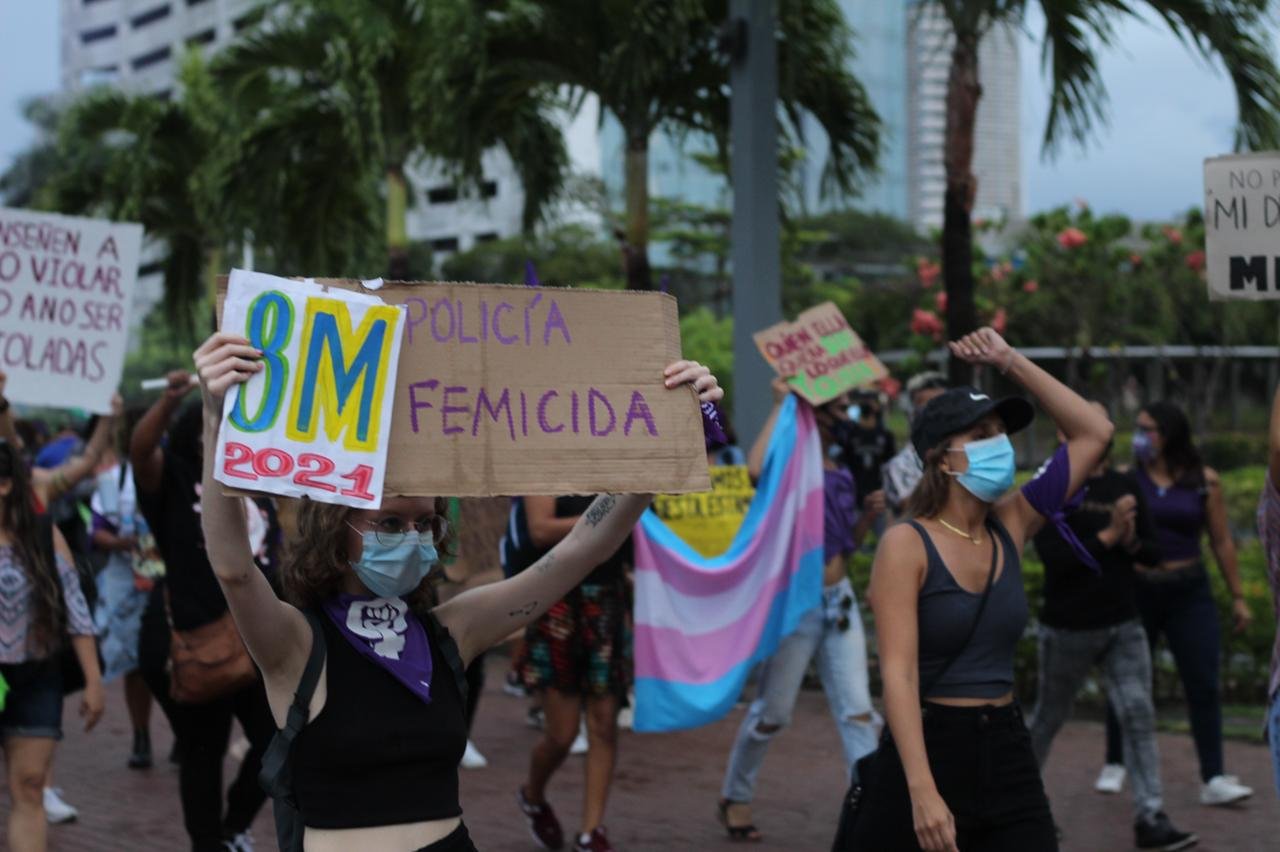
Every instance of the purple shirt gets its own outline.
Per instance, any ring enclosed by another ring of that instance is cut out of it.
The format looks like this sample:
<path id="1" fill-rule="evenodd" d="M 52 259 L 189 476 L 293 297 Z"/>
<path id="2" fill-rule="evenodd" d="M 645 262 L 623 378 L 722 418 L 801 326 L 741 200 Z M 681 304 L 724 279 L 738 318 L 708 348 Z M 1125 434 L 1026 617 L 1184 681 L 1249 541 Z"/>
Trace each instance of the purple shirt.
<path id="1" fill-rule="evenodd" d="M 847 468 L 824 469 L 824 561 L 829 561 L 836 556 L 852 554 L 856 549 L 853 529 L 859 517 L 854 477 Z"/>
<path id="2" fill-rule="evenodd" d="M 1257 516 L 1258 533 L 1265 553 L 1267 568 L 1267 578 L 1272 594 L 1273 609 L 1280 618 L 1280 494 L 1268 473 L 1260 498 Z M 1269 698 L 1273 698 L 1280 687 L 1280 631 L 1278 631 L 1273 645 L 1268 692 Z"/>

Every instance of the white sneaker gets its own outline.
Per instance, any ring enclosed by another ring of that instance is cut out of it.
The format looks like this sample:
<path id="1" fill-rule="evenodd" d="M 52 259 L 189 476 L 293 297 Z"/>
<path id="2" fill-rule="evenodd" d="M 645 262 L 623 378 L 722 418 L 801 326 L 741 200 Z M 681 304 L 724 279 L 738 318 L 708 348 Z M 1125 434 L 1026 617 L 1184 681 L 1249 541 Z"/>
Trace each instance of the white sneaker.
<path id="1" fill-rule="evenodd" d="M 1115 794 L 1121 792 L 1126 776 L 1125 766 L 1118 764 L 1105 764 L 1095 783 L 1095 790 L 1102 793 Z"/>
<path id="2" fill-rule="evenodd" d="M 570 755 L 584 755 L 588 750 L 588 741 L 586 733 L 585 723 L 580 726 L 578 734 L 570 748 Z"/>
<path id="3" fill-rule="evenodd" d="M 632 706 L 628 706 L 619 710 L 617 726 L 622 730 L 633 730 L 634 724 L 634 710 Z"/>
<path id="4" fill-rule="evenodd" d="M 1231 804 L 1244 800 L 1253 794 L 1252 788 L 1242 785 L 1232 776 L 1219 775 L 1214 777 L 1202 787 L 1200 795 L 1200 804 L 1210 806 L 1222 806 Z"/>
<path id="5" fill-rule="evenodd" d="M 466 744 L 466 748 L 461 761 L 462 768 L 469 769 L 480 769 L 488 767 L 488 761 L 478 750 L 472 741 L 468 740 Z"/>
<path id="6" fill-rule="evenodd" d="M 236 835 L 231 839 L 224 842 L 227 852 L 254 852 L 254 847 L 252 835 L 247 830 Z"/>
<path id="7" fill-rule="evenodd" d="M 51 824 L 61 824 L 75 821 L 78 816 L 78 811 L 61 797 L 61 788 L 49 788 L 45 787 L 43 793 L 43 803 L 46 811 L 47 821 Z"/>

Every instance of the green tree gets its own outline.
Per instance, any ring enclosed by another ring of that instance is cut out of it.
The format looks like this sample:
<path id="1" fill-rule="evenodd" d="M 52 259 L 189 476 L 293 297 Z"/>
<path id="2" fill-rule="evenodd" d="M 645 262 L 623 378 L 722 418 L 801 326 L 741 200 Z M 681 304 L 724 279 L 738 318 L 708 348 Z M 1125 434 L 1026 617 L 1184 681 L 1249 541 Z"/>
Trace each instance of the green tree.
<path id="1" fill-rule="evenodd" d="M 549 86 L 511 86 L 512 75 L 501 56 L 482 53 L 480 40 L 489 24 L 467 0 L 369 0 L 357 4 L 342 0 L 291 0 L 282 4 L 263 4 L 270 23 L 251 30 L 215 59 L 215 73 L 230 96 L 252 106 L 267 126 L 249 131 L 262 141 L 257 150 L 270 151 L 272 139 L 288 139 L 291 147 L 328 144 L 330 157 L 313 156 L 318 179 L 326 180 L 346 168 L 354 171 L 343 180 L 359 207 L 370 201 L 362 179 L 372 176 L 380 185 L 383 222 L 388 275 L 409 277 L 406 213 L 411 200 L 405 168 L 418 157 L 436 158 L 465 186 L 477 186 L 481 178 L 481 155 L 498 146 L 510 156 L 525 192 L 524 224 L 530 228 L 562 185 L 567 158 L 561 133 L 550 112 L 557 103 Z M 247 181 L 272 181 L 271 165 L 243 162 Z M 313 238 L 305 228 L 292 236 L 296 242 Z"/>
<path id="2" fill-rule="evenodd" d="M 623 285 L 617 247 L 581 225 L 569 224 L 547 229 L 532 235 L 511 237 L 477 244 L 470 250 L 453 255 L 442 263 L 442 275 L 446 280 L 497 283 L 516 283 L 524 280 L 527 262 L 533 262 L 541 283 L 550 286 L 567 286 L 598 289 L 621 289 Z"/>
<path id="3" fill-rule="evenodd" d="M 1280 72 L 1276 69 L 1268 24 L 1270 4 L 1264 0 L 1147 0 L 1142 5 L 1106 0 L 1039 0 L 1045 27 L 1039 35 L 1043 65 L 1049 70 L 1051 97 L 1043 138 L 1044 151 L 1053 155 L 1066 140 L 1084 143 L 1105 114 L 1106 90 L 1098 65 L 1098 48 L 1112 45 L 1119 21 L 1138 19 L 1143 7 L 1165 25 L 1182 43 L 1206 59 L 1219 61 L 1231 79 L 1237 102 L 1236 148 L 1265 149 L 1280 144 Z M 952 338 L 973 330 L 978 322 L 974 294 L 972 206 L 977 182 L 972 170 L 976 116 L 982 91 L 979 79 L 979 43 L 995 27 L 1006 25 L 1023 28 L 1029 0 L 927 0 L 948 20 L 953 36 L 946 96 L 945 163 L 946 182 L 942 255 L 948 301 L 947 334 Z M 951 369 L 954 382 L 969 382 L 971 369 L 953 358 Z"/>
<path id="4" fill-rule="evenodd" d="M 650 209 L 648 186 L 650 136 L 659 129 L 706 134 L 715 139 L 722 158 L 727 158 L 729 59 L 719 47 L 721 28 L 728 15 L 726 0 L 482 0 L 479 4 L 490 26 L 486 55 L 506 57 L 524 70 L 511 81 L 517 91 L 532 82 L 568 88 L 576 105 L 589 93 L 621 124 L 625 142 L 625 238 L 628 287 L 649 290 L 652 276 L 648 256 Z M 852 192 L 861 172 L 874 166 L 879 144 L 879 121 L 862 86 L 851 74 L 851 35 L 836 0 L 780 0 L 778 20 L 779 91 L 782 104 L 780 131 L 794 147 L 804 115 L 814 116 L 831 142 L 822 185 L 829 190 Z"/>
<path id="5" fill-rule="evenodd" d="M 61 113 L 52 98 L 38 98 L 28 99 L 21 107 L 23 116 L 36 132 L 36 140 L 26 149 L 15 156 L 9 167 L 0 177 L 0 200 L 7 206 L 30 208 L 40 207 L 42 190 L 58 167 L 56 146 L 57 129 Z"/>

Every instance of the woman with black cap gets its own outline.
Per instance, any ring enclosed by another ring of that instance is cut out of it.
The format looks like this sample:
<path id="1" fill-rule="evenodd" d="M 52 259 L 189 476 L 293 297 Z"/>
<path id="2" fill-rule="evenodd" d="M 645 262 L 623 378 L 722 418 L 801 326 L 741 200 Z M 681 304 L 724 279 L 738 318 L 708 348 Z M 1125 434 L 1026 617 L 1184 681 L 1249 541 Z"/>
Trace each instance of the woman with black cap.
<path id="1" fill-rule="evenodd" d="M 1025 543 L 1049 518 L 1063 530 L 1062 507 L 1104 455 L 1114 427 L 1102 413 L 1009 346 L 994 330 L 985 328 L 950 344 L 953 356 L 970 363 L 995 367 L 1037 399 L 1067 439 L 1038 477 L 1021 490 L 1006 495 L 1014 481 L 1014 450 L 1007 436 L 1030 424 L 1034 408 L 1023 398 L 995 400 L 973 388 L 953 388 L 930 402 L 912 426 L 912 442 L 924 462 L 924 474 L 906 506 L 913 520 L 888 530 L 876 554 L 869 595 L 876 617 L 880 663 L 889 733 L 862 777 L 865 790 L 853 836 L 856 849 L 941 851 L 976 850 L 1056 850 L 1056 833 L 1027 731 L 1013 696 L 1013 657 L 1029 613 L 1021 578 L 1020 555 Z"/>

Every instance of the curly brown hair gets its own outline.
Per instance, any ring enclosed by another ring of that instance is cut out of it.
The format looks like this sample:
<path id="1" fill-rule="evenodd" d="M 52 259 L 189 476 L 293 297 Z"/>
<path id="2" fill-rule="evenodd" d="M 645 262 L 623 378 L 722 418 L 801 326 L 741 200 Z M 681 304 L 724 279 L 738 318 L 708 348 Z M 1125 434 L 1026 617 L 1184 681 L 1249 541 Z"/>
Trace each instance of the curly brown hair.
<path id="1" fill-rule="evenodd" d="M 347 517 L 353 510 L 349 507 L 313 501 L 303 498 L 297 513 L 297 535 L 288 545 L 281 567 L 280 578 L 285 600 L 301 609 L 316 609 L 341 592 L 344 575 L 350 571 L 347 547 Z M 442 572 L 437 565 L 414 591 L 404 597 L 413 611 L 424 615 L 437 604 L 436 586 Z M 452 546 L 456 533 L 451 528 L 442 541 L 435 544 L 442 557 L 452 555 Z M 443 497 L 435 497 L 435 511 L 443 516 L 448 513 L 448 499 Z"/>

